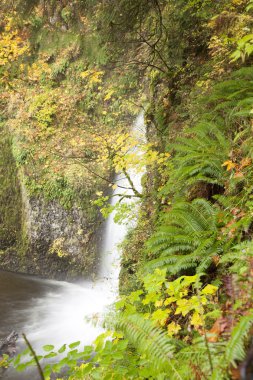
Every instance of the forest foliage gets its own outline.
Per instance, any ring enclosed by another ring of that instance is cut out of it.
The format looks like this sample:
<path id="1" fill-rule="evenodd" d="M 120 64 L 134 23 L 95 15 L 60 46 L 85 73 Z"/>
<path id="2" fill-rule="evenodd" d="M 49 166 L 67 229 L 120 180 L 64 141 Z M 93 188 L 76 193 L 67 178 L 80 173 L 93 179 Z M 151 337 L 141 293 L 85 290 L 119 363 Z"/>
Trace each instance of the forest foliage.
<path id="1" fill-rule="evenodd" d="M 8 14 L 1 25 L 0 56 L 2 99 L 5 118 L 13 135 L 13 153 L 18 164 L 22 169 L 31 192 L 42 191 L 50 197 L 59 197 L 67 207 L 75 197 L 76 190 L 88 193 L 94 204 L 103 207 L 108 198 L 103 192 L 104 176 L 111 187 L 110 169 L 127 173 L 133 169 L 141 172 L 145 166 L 144 193 L 135 195 L 141 199 L 140 217 L 137 228 L 130 233 L 124 245 L 121 291 L 120 298 L 105 321 L 105 332 L 90 346 L 80 349 L 80 341 L 60 348 L 45 345 L 45 358 L 52 358 L 65 352 L 67 356 L 44 368 L 45 380 L 68 365 L 69 373 L 62 378 L 75 379 L 196 379 L 247 379 L 252 372 L 253 272 L 252 216 L 253 210 L 252 144 L 253 76 L 252 60 L 253 52 L 253 2 L 248 0 L 201 1 L 190 0 L 52 1 L 18 1 L 14 9 L 4 0 L 0 9 Z M 147 129 L 147 143 L 134 140 L 129 132 L 129 115 L 137 112 L 139 105 L 144 105 Z M 18 371 L 34 364 L 34 358 L 25 364 L 18 355 L 14 362 Z M 138 157 L 130 150 L 138 144 L 142 146 L 143 156 Z"/>

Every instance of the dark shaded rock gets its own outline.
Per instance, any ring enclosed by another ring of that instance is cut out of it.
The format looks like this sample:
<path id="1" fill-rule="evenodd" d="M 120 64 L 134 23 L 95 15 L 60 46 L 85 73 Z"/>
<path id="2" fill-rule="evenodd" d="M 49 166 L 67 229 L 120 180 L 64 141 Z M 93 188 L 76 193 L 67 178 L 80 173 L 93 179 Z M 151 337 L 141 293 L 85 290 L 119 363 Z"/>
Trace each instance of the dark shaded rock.
<path id="1" fill-rule="evenodd" d="M 0 339 L 0 357 L 5 354 L 9 356 L 9 357 L 13 357 L 15 355 L 16 351 L 16 342 L 18 338 L 18 334 L 14 331 L 12 331 L 6 338 L 2 339 Z"/>

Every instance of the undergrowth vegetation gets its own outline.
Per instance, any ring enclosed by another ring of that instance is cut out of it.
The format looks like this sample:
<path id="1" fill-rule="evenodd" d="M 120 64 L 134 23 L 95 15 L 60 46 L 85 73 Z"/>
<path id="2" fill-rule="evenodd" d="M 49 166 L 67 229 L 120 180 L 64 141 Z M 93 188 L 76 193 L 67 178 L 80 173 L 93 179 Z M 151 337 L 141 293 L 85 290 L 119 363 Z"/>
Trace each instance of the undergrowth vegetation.
<path id="1" fill-rule="evenodd" d="M 117 303 L 114 318 L 117 322 L 112 324 L 112 316 L 106 321 L 109 330 L 100 336 L 90 350 L 97 354 L 75 369 L 72 364 L 73 351 L 62 363 L 70 365 L 70 379 L 85 378 L 146 379 L 240 379 L 242 372 L 250 369 L 250 362 L 244 361 L 250 342 L 250 333 L 253 322 L 252 294 L 253 286 L 252 274 L 253 256 L 251 237 L 252 220 L 251 195 L 252 190 L 251 167 L 252 158 L 248 132 L 251 125 L 249 102 L 250 82 L 243 79 L 252 75 L 252 68 L 248 67 L 233 74 L 233 78 L 216 85 L 207 97 L 200 98 L 204 111 L 200 116 L 203 121 L 196 127 L 186 129 L 187 138 L 181 137 L 167 147 L 173 153 L 168 164 L 168 179 L 158 192 L 158 196 L 164 200 L 157 217 L 157 226 L 142 251 L 147 259 L 139 265 L 135 291 L 126 292 Z M 59 364 L 47 368 L 48 373 L 59 370 Z M 241 92 L 235 91 L 236 84 L 241 82 Z M 89 357 L 81 352 L 75 353 L 83 359 Z M 198 197 L 192 196 L 197 185 Z M 196 170 L 183 170 L 188 165 Z M 214 125 L 219 121 L 220 129 Z M 199 197 L 201 188 L 204 196 Z M 212 125 L 209 119 L 212 113 Z M 205 107 L 209 108 L 208 114 Z"/>
<path id="2" fill-rule="evenodd" d="M 77 2 L 78 17 L 67 4 L 56 14 L 58 27 L 73 31 L 80 23 L 82 32 L 94 36 L 98 50 L 103 43 L 102 55 L 95 64 L 84 60 L 85 52 L 81 54 L 75 40 L 58 54 L 40 53 L 19 76 L 18 90 L 10 94 L 9 112 L 23 104 L 8 124 L 14 136 L 14 155 L 25 174 L 31 190 L 35 191 L 50 188 L 51 197 L 76 198 L 65 189 L 72 182 L 80 190 L 83 185 L 94 194 L 98 187 L 93 177 L 78 179 L 79 167 L 69 166 L 65 158 L 73 158 L 89 172 L 104 176 L 111 166 L 127 175 L 126 168 L 147 165 L 143 194 L 134 193 L 142 202 L 139 222 L 136 230 L 131 232 L 123 248 L 123 268 L 125 283 L 121 283 L 121 297 L 105 320 L 105 332 L 91 345 L 79 350 L 80 341 L 60 348 L 45 346 L 45 359 L 67 352 L 64 358 L 44 368 L 44 379 L 56 376 L 67 366 L 68 374 L 63 371 L 62 378 L 75 379 L 112 379 L 203 380 L 248 379 L 252 376 L 253 272 L 253 155 L 252 144 L 253 84 L 252 49 L 253 2 L 244 0 L 225 0 L 221 2 L 192 0 L 114 1 Z M 145 94 L 148 148 L 143 163 L 127 152 L 135 144 L 127 134 L 125 122 L 130 112 L 137 109 L 133 105 L 139 97 L 134 90 L 140 83 Z M 54 27 L 44 21 L 49 9 L 40 9 L 32 23 L 50 29 Z M 17 371 L 35 363 L 35 357 L 25 364 L 19 355 L 14 361 Z M 4 79 L 6 87 L 13 72 L 7 70 Z M 102 207 L 109 197 L 103 197 L 96 204 Z M 19 56 L 14 54 L 14 67 Z M 53 181 L 57 186 L 49 186 Z"/>

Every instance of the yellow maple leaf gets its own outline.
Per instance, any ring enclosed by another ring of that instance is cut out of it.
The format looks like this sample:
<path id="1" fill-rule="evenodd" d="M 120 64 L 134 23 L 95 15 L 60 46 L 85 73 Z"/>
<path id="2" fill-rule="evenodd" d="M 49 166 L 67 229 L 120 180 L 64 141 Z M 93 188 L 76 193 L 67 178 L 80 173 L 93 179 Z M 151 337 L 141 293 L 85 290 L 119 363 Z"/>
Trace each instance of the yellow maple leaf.
<path id="1" fill-rule="evenodd" d="M 235 168 L 236 166 L 236 164 L 230 160 L 225 161 L 222 165 L 224 167 L 226 167 L 226 170 L 229 171 Z"/>
<path id="2" fill-rule="evenodd" d="M 181 330 L 181 326 L 178 324 L 174 322 L 171 322 L 167 327 L 167 332 L 169 336 L 170 337 L 171 337 L 176 334 Z"/>
<path id="3" fill-rule="evenodd" d="M 201 293 L 207 295 L 212 295 L 216 293 L 218 289 L 218 287 L 216 286 L 214 286 L 210 284 L 209 284 L 203 289 L 202 289 Z"/>
<path id="4" fill-rule="evenodd" d="M 195 312 L 192 316 L 191 320 L 191 324 L 196 327 L 202 326 L 203 325 L 203 321 L 199 313 Z"/>
<path id="5" fill-rule="evenodd" d="M 155 307 L 161 307 L 163 304 L 163 300 L 159 300 L 155 302 Z"/>

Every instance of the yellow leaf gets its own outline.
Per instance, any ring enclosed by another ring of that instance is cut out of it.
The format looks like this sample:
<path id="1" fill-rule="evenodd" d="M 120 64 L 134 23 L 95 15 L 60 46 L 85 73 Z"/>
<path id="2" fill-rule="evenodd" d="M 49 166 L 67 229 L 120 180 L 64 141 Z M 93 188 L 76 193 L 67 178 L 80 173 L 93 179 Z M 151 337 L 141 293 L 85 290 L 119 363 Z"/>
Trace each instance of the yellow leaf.
<path id="1" fill-rule="evenodd" d="M 155 307 L 161 307 L 163 304 L 163 300 L 159 300 L 155 302 Z"/>
<path id="2" fill-rule="evenodd" d="M 115 91 L 113 90 L 109 90 L 106 92 L 106 96 L 104 97 L 104 101 L 110 100 Z"/>
<path id="3" fill-rule="evenodd" d="M 177 301 L 177 308 L 175 312 L 176 316 L 178 314 L 183 314 L 181 315 L 185 316 L 192 310 L 193 306 L 191 300 L 181 299 Z"/>
<path id="4" fill-rule="evenodd" d="M 192 317 L 191 320 L 191 324 L 196 327 L 202 326 L 203 324 L 202 318 L 201 317 L 199 313 L 195 312 Z"/>
<path id="5" fill-rule="evenodd" d="M 165 306 L 170 304 L 178 300 L 177 299 L 176 297 L 171 297 L 167 298 L 164 302 L 164 304 Z"/>
<path id="6" fill-rule="evenodd" d="M 174 322 L 172 322 L 167 326 L 167 330 L 169 337 L 171 337 L 176 334 L 181 330 L 181 326 L 178 324 Z"/>
<path id="7" fill-rule="evenodd" d="M 210 284 L 209 284 L 203 289 L 202 289 L 201 293 L 207 295 L 212 295 L 216 293 L 218 289 L 219 288 Z"/>
<path id="8" fill-rule="evenodd" d="M 81 78 L 85 78 L 89 76 L 90 74 L 89 70 L 83 72 L 81 72 L 80 75 Z"/>
<path id="9" fill-rule="evenodd" d="M 229 171 L 235 168 L 236 166 L 237 165 L 230 160 L 225 161 L 222 165 L 222 166 L 226 167 L 226 170 Z"/>

